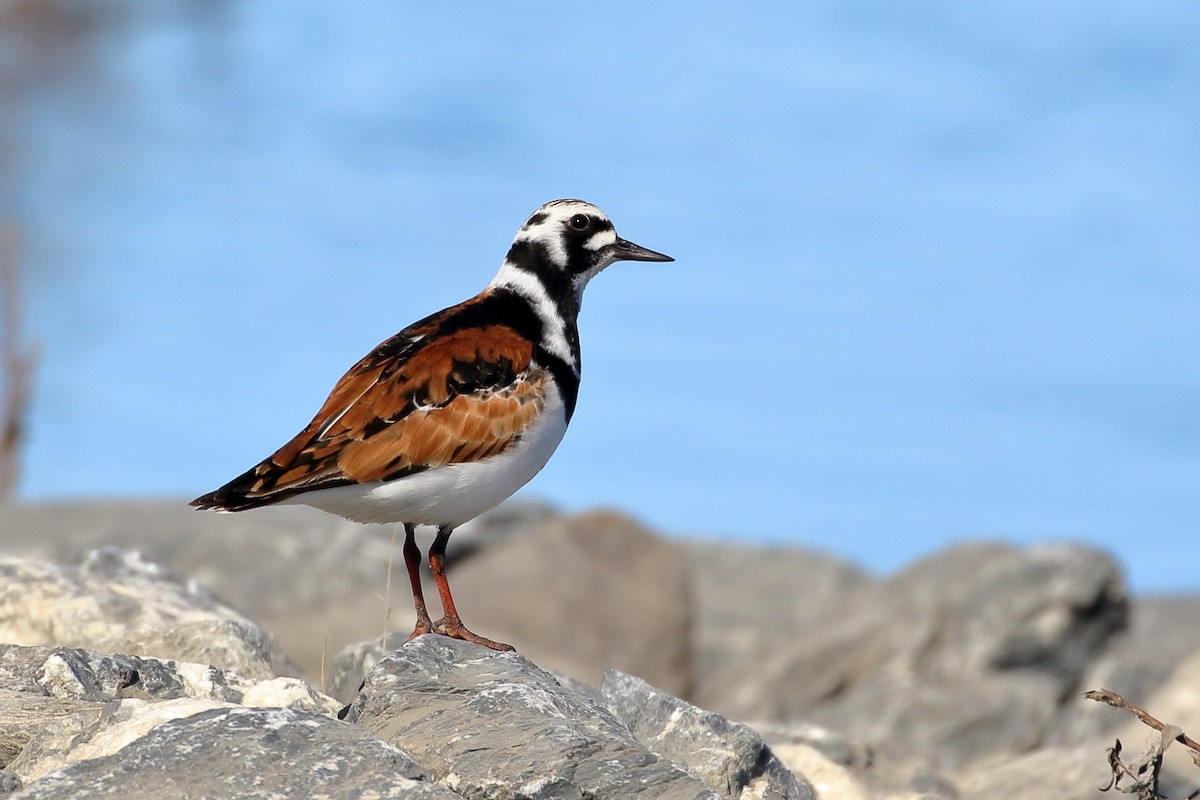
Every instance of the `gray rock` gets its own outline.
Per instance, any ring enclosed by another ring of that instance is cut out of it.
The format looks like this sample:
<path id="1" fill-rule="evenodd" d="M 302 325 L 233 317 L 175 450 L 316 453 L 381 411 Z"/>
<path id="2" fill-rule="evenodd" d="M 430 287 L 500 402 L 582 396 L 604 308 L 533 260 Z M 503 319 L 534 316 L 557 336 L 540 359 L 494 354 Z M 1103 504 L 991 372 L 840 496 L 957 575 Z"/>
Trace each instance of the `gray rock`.
<path id="1" fill-rule="evenodd" d="M 877 753 L 869 747 L 846 739 L 827 729 L 807 723 L 773 724 L 755 725 L 780 761 L 796 775 L 802 775 L 822 800 L 866 800 L 870 798 L 937 800 L 958 800 L 958 789 L 948 777 L 930 768 L 918 751 L 911 750 L 900 760 Z"/>
<path id="2" fill-rule="evenodd" d="M 754 721 L 751 727 L 758 732 L 772 749 L 777 751 L 782 747 L 801 746 L 815 749 L 837 764 L 849 767 L 864 767 L 876 760 L 876 755 L 870 747 L 864 744 L 852 741 L 844 736 L 827 728 L 806 722 L 778 723 Z"/>
<path id="3" fill-rule="evenodd" d="M 690 591 L 684 562 L 674 547 L 625 516 L 609 511 L 553 519 L 523 536 L 512 537 L 467 559 L 450 574 L 458 607 L 469 627 L 491 638 L 510 643 L 536 663 L 597 685 L 605 668 L 614 668 L 638 675 L 674 693 L 686 695 L 691 684 L 690 621 Z"/>
<path id="4" fill-rule="evenodd" d="M 111 798 L 157 800 L 164 797 L 195 798 L 209 797 L 234 798 L 294 797 L 355 798 L 423 798 L 451 800 L 459 795 L 425 781 L 423 769 L 402 752 L 349 725 L 328 718 L 290 709 L 218 708 L 166 722 L 113 753 L 76 761 L 31 783 L 12 796 L 24 800 Z"/>
<path id="5" fill-rule="evenodd" d="M 955 769 L 992 753 L 1020 754 L 1041 746 L 1060 712 L 1060 690 L 1052 680 L 1035 673 L 1000 675 L 980 675 L 957 680 L 939 679 L 921 682 L 906 678 L 890 682 L 883 679 L 873 680 L 854 692 L 816 708 L 810 718 L 819 724 L 832 727 L 852 725 L 855 735 L 888 760 L 911 764 L 917 756 L 933 770 L 942 772 Z"/>
<path id="6" fill-rule="evenodd" d="M 871 580 L 856 567 L 827 555 L 799 549 L 720 543 L 697 540 L 674 541 L 688 568 L 694 606 L 692 631 L 694 688 L 683 696 L 699 705 L 744 719 L 769 719 L 778 693 L 761 687 L 762 665 L 781 649 L 781 643 L 804 642 L 844 618 L 847 604 L 856 601 L 871 585 Z M 806 686 L 806 701 L 795 704 L 800 710 L 837 689 L 838 674 L 822 676 L 813 671 L 788 689 L 789 695 Z"/>
<path id="7" fill-rule="evenodd" d="M 299 669 L 288 663 L 274 647 L 268 632 L 256 625 L 233 620 L 204 620 L 177 625 L 130 630 L 114 636 L 101 643 L 104 649 L 119 653 L 130 653 L 185 662 L 206 664 L 236 672 L 246 678 L 267 679 L 280 674 L 293 674 Z"/>
<path id="8" fill-rule="evenodd" d="M 323 667 L 344 647 L 379 636 L 385 628 L 407 634 L 414 621 L 399 544 L 403 541 L 403 531 L 393 545 L 398 526 L 362 525 L 306 508 L 282 506 L 235 514 L 202 513 L 187 507 L 185 497 L 176 502 L 97 502 L 0 505 L 1 548 L 5 554 L 68 563 L 78 561 L 87 551 L 109 545 L 142 551 L 146 559 L 196 579 L 271 633 L 279 651 L 287 653 L 310 680 L 323 683 Z M 494 542 L 519 537 L 522 532 L 555 515 L 544 506 L 511 501 L 464 526 L 450 540 L 449 555 L 464 568 Z M 98 640 L 21 639 L 22 643 L 99 647 Z M 633 670 L 629 663 L 607 662 L 587 667 L 595 680 L 607 665 Z M 496 573 L 486 570 L 475 573 L 487 584 L 498 584 Z M 431 529 L 421 529 L 417 535 L 423 548 L 433 539 Z M 454 577 L 455 590 L 466 592 L 470 578 Z M 390 601 L 384 599 L 389 565 L 392 573 Z M 518 569 L 511 582 L 533 580 Z M 299 674 L 278 664 L 276 674 Z M 157 656 L 187 658 L 184 654 L 154 652 Z"/>
<path id="9" fill-rule="evenodd" d="M 427 634 L 386 655 L 368 675 L 364 688 L 346 718 L 411 754 L 435 776 L 439 783 L 469 797 L 541 799 L 558 798 L 717 798 L 702 782 L 642 746 L 617 720 L 586 697 L 560 686 L 554 678 L 515 652 L 500 653 L 445 637 Z"/>
<path id="10" fill-rule="evenodd" d="M 406 635 L 395 634 L 387 636 L 387 649 L 383 648 L 379 637 L 343 649 L 334 659 L 332 673 L 329 683 L 329 693 L 342 702 L 349 703 L 357 696 L 365 677 L 378 662 L 385 652 L 401 646 L 407 639 Z M 599 689 L 592 685 L 555 670 L 547 670 L 562 686 L 584 695 L 598 704 L 603 704 Z"/>
<path id="11" fill-rule="evenodd" d="M 785 745 L 779 750 L 775 751 L 777 757 L 796 775 L 803 775 L 806 783 L 811 786 L 814 794 L 819 798 L 831 798 L 835 800 L 869 800 L 872 796 L 847 767 L 831 760 L 820 751 L 807 745 Z"/>
<path id="12" fill-rule="evenodd" d="M 18 776 L 5 770 L 0 770 L 0 794 L 6 794 L 14 792 L 21 788 L 23 784 Z"/>
<path id="13" fill-rule="evenodd" d="M 976 765 L 959 779 L 960 800 L 1097 800 L 1103 798 L 1128 797 L 1117 792 L 1104 793 L 1098 790 L 1108 781 L 1104 747 L 1077 746 L 1072 748 L 1051 747 L 1017 757 L 997 757 Z M 1184 797 L 1173 793 L 1171 797 Z"/>
<path id="14" fill-rule="evenodd" d="M 1107 688 L 1117 692 L 1129 701 L 1146 707 L 1182 664 L 1190 660 L 1200 647 L 1200 597 L 1176 596 L 1141 596 L 1132 604 L 1129 628 L 1114 641 L 1113 646 L 1092 663 L 1080 683 L 1080 690 Z M 1100 704 L 1073 699 L 1066 706 L 1054 739 L 1061 746 L 1092 741 L 1111 736 L 1124 720 L 1117 712 Z"/>
<path id="15" fill-rule="evenodd" d="M 81 701 L 48 697 L 41 694 L 0 688 L 0 768 L 6 768 L 28 746 L 29 742 L 38 731 L 55 720 L 91 707 L 93 704 Z"/>
<path id="16" fill-rule="evenodd" d="M 190 576 L 272 633 L 280 650 L 293 657 L 307 676 L 319 677 L 322 663 L 344 646 L 378 634 L 384 625 L 385 604 L 381 600 L 390 556 L 400 559 L 400 551 L 390 552 L 392 527 L 360 525 L 302 507 L 273 507 L 240 514 L 203 513 L 187 507 L 185 497 L 176 502 L 95 502 L 0 506 L 0 530 L 4 530 L 5 553 L 60 562 L 78 561 L 89 550 L 109 545 L 141 551 L 147 560 L 168 566 L 175 573 Z M 97 646 L 94 641 L 20 640 L 31 643 Z M 399 613 L 393 622 L 399 629 L 412 621 Z M 403 562 L 399 562 L 396 585 L 403 583 Z"/>
<path id="17" fill-rule="evenodd" d="M 40 760 L 72 745 L 81 732 L 102 721 L 102 711 L 110 701 L 131 698 L 154 700 L 186 699 L 260 706 L 285 706 L 331 715 L 335 714 L 340 704 L 294 678 L 275 678 L 263 681 L 251 680 L 210 666 L 66 648 L 21 647 L 16 645 L 0 645 L 0 766 L 7 766 L 24 775 L 34 768 L 27 765 L 35 752 Z M 27 766 L 14 766 L 22 758 Z M 41 744 L 30 745 L 41 737 Z"/>
<path id="18" fill-rule="evenodd" d="M 223 668 L 237 670 L 250 677 L 273 677 L 271 644 L 267 633 L 226 604 L 205 587 L 143 558 L 139 552 L 106 547 L 88 552 L 79 566 L 62 566 L 38 560 L 8 558 L 0 560 L 0 641 L 29 645 L 81 646 L 187 660 L 202 655 Z"/>
<path id="19" fill-rule="evenodd" d="M 1119 570 L 1106 554 L 1074 545 L 1042 545 L 1019 550 L 999 545 L 972 545 L 952 548 L 916 564 L 880 587 L 880 609 L 887 609 L 880 637 L 892 648 L 852 689 L 814 709 L 811 720 L 824 724 L 851 719 L 871 743 L 894 754 L 915 746 L 939 769 L 951 769 L 992 754 L 1023 754 L 1052 740 L 1065 704 L 1072 703 L 1087 665 L 1104 653 L 1127 622 L 1128 604 Z"/>
<path id="20" fill-rule="evenodd" d="M 136 699 L 124 699 L 103 703 L 92 703 L 84 710 L 50 720 L 38 720 L 31 730 L 28 742 L 7 768 L 27 785 L 50 773 L 76 761 L 110 755 L 165 722 L 217 708 L 227 708 L 233 706 L 211 700 L 179 699 L 154 702 Z"/>
<path id="21" fill-rule="evenodd" d="M 43 765 L 116 720 L 107 713 L 111 701 L 132 698 L 147 700 L 187 700 L 209 704 L 230 703 L 259 706 L 286 706 L 331 716 L 337 713 L 338 703 L 295 678 L 246 679 L 237 674 L 203 664 L 185 663 L 67 648 L 24 648 L 18 645 L 0 644 L 0 765 L 25 778 L 40 771 Z"/>
<path id="22" fill-rule="evenodd" d="M 1128 606 L 1118 568 L 1106 555 L 1080 546 L 1058 545 L 1017 549 L 1000 545 L 964 545 L 939 553 L 878 584 L 865 584 L 838 594 L 840 602 L 824 604 L 823 624 L 803 626 L 800 637 L 776 628 L 773 649 L 765 653 L 756 670 L 722 690 L 705 693 L 715 710 L 735 718 L 781 721 L 803 719 L 827 727 L 882 752 L 920 750 L 936 769 L 952 769 L 993 752 L 1020 754 L 1050 739 L 1065 702 L 1069 703 L 1088 664 L 1104 652 L 1125 624 Z M 741 605 L 742 612 L 728 621 L 757 626 L 755 611 L 772 600 L 764 596 Z"/>
<path id="23" fill-rule="evenodd" d="M 299 679 L 285 677 L 262 680 L 247 679 L 235 673 L 207 665 L 67 648 L 24 647 L 0 644 L 0 687 L 58 698 L 98 702 L 131 697 L 151 699 L 197 698 L 247 705 L 284 705 L 322 713 L 334 713 L 338 707 L 336 701 L 317 692 Z"/>
<path id="24" fill-rule="evenodd" d="M 388 634 L 385 650 L 381 637 L 374 638 L 346 647 L 333 658 L 331 678 L 329 680 L 329 693 L 340 701 L 348 703 L 356 697 L 366 676 L 380 660 L 385 652 L 400 647 L 407 640 L 407 634 Z"/>
<path id="25" fill-rule="evenodd" d="M 729 800 L 813 800 L 814 794 L 810 787 L 796 778 L 776 757 L 761 736 L 747 726 L 698 708 L 633 676 L 614 670 L 606 671 L 600 688 L 606 708 L 628 727 L 640 743 L 684 768 Z"/>
<path id="26" fill-rule="evenodd" d="M 501 542 L 527 533 L 562 515 L 549 504 L 526 501 L 510 502 L 504 503 L 455 529 L 447 547 L 446 556 L 448 566 L 463 561 Z M 424 569 L 428 574 L 427 563 Z"/>
<path id="27" fill-rule="evenodd" d="M 1056 677 L 1065 689 L 1073 689 L 1090 664 L 1128 624 L 1129 606 L 1120 569 L 1108 554 L 1081 545 L 1047 544 L 1018 549 L 1002 545 L 973 544 L 950 548 L 901 572 L 882 587 L 882 595 L 891 600 L 902 618 L 932 620 L 938 638 L 922 653 L 907 653 L 908 664 L 950 675 L 1030 669 Z"/>

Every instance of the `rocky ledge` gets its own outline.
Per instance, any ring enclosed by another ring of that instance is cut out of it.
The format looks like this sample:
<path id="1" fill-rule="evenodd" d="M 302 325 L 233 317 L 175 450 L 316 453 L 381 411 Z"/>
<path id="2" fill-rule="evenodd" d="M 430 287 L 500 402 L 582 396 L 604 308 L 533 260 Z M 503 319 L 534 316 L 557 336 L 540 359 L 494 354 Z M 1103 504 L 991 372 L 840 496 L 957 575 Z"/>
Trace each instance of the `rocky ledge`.
<path id="1" fill-rule="evenodd" d="M 996 544 L 959 545 L 881 580 L 820 553 L 663 539 L 617 513 L 563 516 L 545 508 L 512 506 L 464 530 L 451 569 L 461 611 L 475 629 L 514 643 L 520 652 L 500 653 L 435 635 L 381 642 L 392 531 L 347 524 L 301 510 L 221 518 L 156 504 L 0 508 L 0 792 L 23 798 L 89 797 L 806 798 L 861 800 L 868 798 L 1095 798 L 1111 776 L 1106 751 L 1119 736 L 1133 752 L 1154 737 L 1115 710 L 1082 700 L 1080 691 L 1106 686 L 1194 734 L 1200 730 L 1200 709 L 1191 678 L 1200 664 L 1199 602 L 1192 598 L 1127 598 L 1118 568 L 1106 554 L 1068 543 L 1018 549 Z M 1167 752 L 1162 793 L 1183 797 L 1200 784 L 1200 774 L 1179 747 Z M 409 621 L 397 610 L 390 626 L 404 631 Z"/>

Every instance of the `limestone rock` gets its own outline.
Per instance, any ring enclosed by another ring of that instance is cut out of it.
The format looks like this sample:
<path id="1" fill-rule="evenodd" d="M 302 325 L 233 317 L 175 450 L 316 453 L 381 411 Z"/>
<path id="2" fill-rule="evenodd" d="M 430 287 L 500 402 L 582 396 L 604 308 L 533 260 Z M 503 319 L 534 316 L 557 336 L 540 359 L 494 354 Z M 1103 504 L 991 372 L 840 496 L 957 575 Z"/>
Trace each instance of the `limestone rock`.
<path id="1" fill-rule="evenodd" d="M 317 692 L 299 679 L 285 677 L 260 680 L 247 679 L 235 673 L 206 665 L 66 648 L 24 647 L 0 644 L 0 687 L 46 695 L 50 697 L 98 702 L 127 697 L 155 699 L 195 698 L 249 705 L 274 705 L 294 707 L 319 713 L 334 714 L 338 707 L 336 701 Z"/>
<path id="2" fill-rule="evenodd" d="M 84 733 L 113 722 L 104 715 L 110 701 L 128 699 L 167 701 L 214 704 L 234 703 L 250 706 L 284 706 L 330 715 L 336 714 L 339 704 L 295 678 L 275 678 L 258 682 L 210 666 L 65 648 L 22 647 L 14 645 L 0 645 L 0 763 L 26 778 L 37 769 L 31 765 L 56 760 L 65 749 L 72 749 Z"/>
<path id="3" fill-rule="evenodd" d="M 6 768 L 28 745 L 30 740 L 40 729 L 58 719 L 91 707 L 93 704 L 83 701 L 48 697 L 39 693 L 23 692 L 0 687 L 0 768 Z"/>
<path id="4" fill-rule="evenodd" d="M 551 676 L 515 652 L 500 653 L 445 637 L 427 634 L 387 654 L 368 675 L 362 692 L 348 711 L 347 719 L 411 754 L 435 776 L 439 783 L 470 797 L 542 799 L 586 796 L 595 800 L 639 798 L 717 798 L 716 794 L 693 776 L 643 747 L 618 721 L 587 698 L 559 685 Z"/>
<path id="5" fill-rule="evenodd" d="M 127 699 L 91 704 L 90 708 L 49 722 L 42 721 L 18 756 L 9 764 L 8 769 L 27 784 L 76 761 L 109 756 L 164 723 L 213 709 L 231 707 L 230 704 L 204 699 L 181 698 L 154 702 L 136 699 Z"/>
<path id="6" fill-rule="evenodd" d="M 299 669 L 288 663 L 276 649 L 266 631 L 257 625 L 233 620 L 203 620 L 175 625 L 130 630 L 102 641 L 97 646 L 116 653 L 130 653 L 185 662 L 206 664 L 236 672 L 245 678 L 268 679 L 277 675 L 294 673 Z"/>
<path id="7" fill-rule="evenodd" d="M 66 567 L 35 560 L 10 558 L 0 559 L 0 641 L 28 645 L 88 647 L 113 651 L 130 651 L 167 658 L 204 658 L 217 666 L 237 670 L 250 677 L 273 677 L 271 643 L 265 631 L 224 603 L 202 585 L 143 558 L 137 551 L 104 548 L 88 552 L 78 566 Z"/>
<path id="8" fill-rule="evenodd" d="M 420 798 L 452 800 L 459 795 L 425 781 L 423 770 L 402 752 L 345 723 L 292 709 L 223 707 L 167 721 L 109 753 L 96 752 L 32 782 L 12 796 L 24 800 L 119 798 L 126 800 L 157 800 L 164 797 L 195 798 L 207 797 L 238 798 L 288 797 L 361 798 Z"/>
<path id="9" fill-rule="evenodd" d="M 614 670 L 606 672 L 600 688 L 605 706 L 648 748 L 668 758 L 715 789 L 722 797 L 733 800 L 814 800 L 813 791 L 786 768 L 757 733 L 749 727 L 696 707 L 633 676 Z"/>

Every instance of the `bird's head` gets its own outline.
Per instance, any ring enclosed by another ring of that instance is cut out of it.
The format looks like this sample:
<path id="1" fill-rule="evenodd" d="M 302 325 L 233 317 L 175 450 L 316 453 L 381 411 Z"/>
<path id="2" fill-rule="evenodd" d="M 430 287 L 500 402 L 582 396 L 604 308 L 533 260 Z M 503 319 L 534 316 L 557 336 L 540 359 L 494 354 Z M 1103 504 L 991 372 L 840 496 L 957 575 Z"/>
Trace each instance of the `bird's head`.
<path id="1" fill-rule="evenodd" d="M 546 203 L 533 212 L 517 233 L 506 259 L 506 266 L 537 275 L 548 289 L 572 290 L 577 300 L 592 277 L 614 262 L 623 260 L 663 262 L 674 261 L 671 257 L 640 246 L 619 237 L 610 219 L 595 205 L 576 199 L 561 199 Z"/>

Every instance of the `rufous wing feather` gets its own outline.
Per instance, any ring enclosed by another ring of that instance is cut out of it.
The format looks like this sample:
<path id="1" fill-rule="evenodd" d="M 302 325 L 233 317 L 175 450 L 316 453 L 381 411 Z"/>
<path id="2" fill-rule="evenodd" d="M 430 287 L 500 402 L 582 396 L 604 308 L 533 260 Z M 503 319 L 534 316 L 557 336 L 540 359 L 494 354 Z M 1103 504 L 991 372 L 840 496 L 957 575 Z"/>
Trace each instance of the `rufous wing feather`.
<path id="1" fill-rule="evenodd" d="M 412 328 L 380 345 L 342 377 L 309 425 L 268 459 L 219 489 L 191 502 L 197 507 L 237 510 L 269 504 L 305 491 L 341 485 L 393 479 L 441 465 L 476 460 L 500 453 L 514 442 L 542 409 L 549 375 L 532 362 L 532 343 L 505 325 L 495 324 L 417 339 Z"/>

